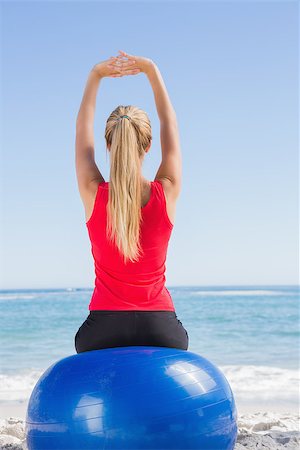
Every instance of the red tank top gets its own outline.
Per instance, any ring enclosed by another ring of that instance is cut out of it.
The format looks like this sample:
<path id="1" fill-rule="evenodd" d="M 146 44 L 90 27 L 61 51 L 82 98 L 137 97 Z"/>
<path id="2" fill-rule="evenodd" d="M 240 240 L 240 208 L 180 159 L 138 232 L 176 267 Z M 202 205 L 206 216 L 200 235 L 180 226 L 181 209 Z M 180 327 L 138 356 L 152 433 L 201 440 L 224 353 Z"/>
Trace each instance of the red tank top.
<path id="1" fill-rule="evenodd" d="M 151 196 L 147 203 L 141 210 L 143 221 L 141 225 L 141 234 L 140 243 L 144 253 L 137 262 L 129 262 L 124 264 L 122 256 L 116 246 L 110 243 L 106 236 L 106 222 L 107 216 L 106 207 L 108 199 L 109 182 L 103 182 L 99 184 L 91 217 L 86 223 L 90 240 L 96 276 L 94 289 L 89 306 L 89 310 L 159 310 L 176 311 L 170 294 L 165 285 L 165 266 L 168 244 L 172 232 L 173 226 L 169 219 L 166 208 L 166 202 L 162 183 L 156 180 L 151 182 Z"/>

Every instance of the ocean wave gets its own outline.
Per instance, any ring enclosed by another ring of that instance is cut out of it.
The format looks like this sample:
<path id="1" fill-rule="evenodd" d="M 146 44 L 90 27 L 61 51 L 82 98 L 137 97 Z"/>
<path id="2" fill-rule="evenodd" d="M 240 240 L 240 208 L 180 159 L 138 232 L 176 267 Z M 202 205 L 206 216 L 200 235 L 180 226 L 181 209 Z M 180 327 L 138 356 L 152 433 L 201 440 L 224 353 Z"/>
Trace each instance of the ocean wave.
<path id="1" fill-rule="evenodd" d="M 58 296 L 62 297 L 63 296 L 67 297 L 71 295 L 74 296 L 82 295 L 91 291 L 82 289 L 83 290 L 68 288 L 67 289 L 55 291 L 48 291 L 50 292 L 44 291 L 36 292 L 31 294 L 8 292 L 10 293 L 0 293 L 0 300 L 8 300 L 39 299 L 49 298 L 52 299 Z"/>
<path id="2" fill-rule="evenodd" d="M 254 398 L 262 400 L 268 400 L 294 402 L 298 398 L 299 380 L 299 371 L 294 369 L 288 369 L 266 366 L 244 365 L 225 365 L 219 367 L 224 374 L 231 386 L 234 395 L 241 401 L 253 400 Z M 4 374 L 0 374 L 0 401 L 14 400 L 24 400 L 28 399 L 34 386 L 43 372 L 38 370 L 17 373 L 13 375 Z"/>
<path id="3" fill-rule="evenodd" d="M 235 396 L 241 401 L 253 401 L 254 399 L 262 401 L 282 401 L 295 403 L 299 395 L 299 370 L 293 369 L 287 369 L 267 366 L 245 365 L 240 366 L 234 365 L 227 365 L 219 367 L 229 382 Z"/>
<path id="4" fill-rule="evenodd" d="M 0 374 L 0 401 L 21 401 L 28 400 L 31 393 L 36 383 L 42 374 L 44 372 L 35 370 L 33 371 L 28 371 L 19 373 L 14 375 Z"/>
<path id="5" fill-rule="evenodd" d="M 215 290 L 199 290 L 195 291 L 190 291 L 188 296 L 267 296 L 294 296 L 297 294 L 294 292 L 283 291 L 271 290 L 219 290 L 221 291 Z"/>
<path id="6" fill-rule="evenodd" d="M 17 294 L 1 294 L 0 296 L 0 300 L 12 300 L 27 299 L 31 299 L 38 298 L 38 296 L 36 295 Z"/>

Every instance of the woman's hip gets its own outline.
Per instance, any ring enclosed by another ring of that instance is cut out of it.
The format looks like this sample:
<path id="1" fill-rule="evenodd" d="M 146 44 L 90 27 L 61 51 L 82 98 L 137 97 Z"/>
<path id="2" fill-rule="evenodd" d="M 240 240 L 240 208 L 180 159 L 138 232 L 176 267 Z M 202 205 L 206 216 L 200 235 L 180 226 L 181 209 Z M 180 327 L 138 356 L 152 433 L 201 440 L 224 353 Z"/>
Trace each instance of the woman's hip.
<path id="1" fill-rule="evenodd" d="M 175 311 L 127 311 L 91 310 L 88 316 L 76 333 L 75 340 L 76 351 L 78 352 L 100 348 L 136 345 L 147 345 L 173 347 L 187 349 L 188 345 L 188 334 L 181 322 L 178 318 Z"/>

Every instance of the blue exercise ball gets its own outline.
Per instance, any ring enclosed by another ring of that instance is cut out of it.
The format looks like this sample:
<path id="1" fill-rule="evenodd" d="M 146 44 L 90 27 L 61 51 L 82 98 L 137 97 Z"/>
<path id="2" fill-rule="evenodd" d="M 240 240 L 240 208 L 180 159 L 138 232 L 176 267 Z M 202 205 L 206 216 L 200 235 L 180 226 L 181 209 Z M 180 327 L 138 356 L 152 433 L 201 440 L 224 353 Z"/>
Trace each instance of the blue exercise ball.
<path id="1" fill-rule="evenodd" d="M 129 450 L 210 449 L 226 450 L 234 448 L 237 435 L 237 413 L 232 391 L 228 382 L 223 373 L 207 359 L 195 353 L 175 348 L 144 346 L 130 346 L 89 351 L 73 355 L 60 360 L 47 369 L 37 382 L 32 392 L 28 403 L 25 426 L 26 442 L 29 450 L 73 450 L 108 449 Z"/>

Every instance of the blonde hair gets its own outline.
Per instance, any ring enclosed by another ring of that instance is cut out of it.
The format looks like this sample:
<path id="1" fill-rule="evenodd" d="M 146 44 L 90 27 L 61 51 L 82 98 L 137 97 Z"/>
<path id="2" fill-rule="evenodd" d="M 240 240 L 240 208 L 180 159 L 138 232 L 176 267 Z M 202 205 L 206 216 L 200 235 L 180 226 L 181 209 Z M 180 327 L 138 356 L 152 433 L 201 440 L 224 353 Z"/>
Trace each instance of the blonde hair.
<path id="1" fill-rule="evenodd" d="M 141 162 L 145 154 L 145 151 L 151 142 L 152 137 L 150 121 L 146 112 L 135 106 L 124 106 L 120 105 L 111 113 L 106 122 L 105 135 L 106 143 L 110 148 L 110 168 L 109 191 L 107 210 L 107 219 L 106 232 L 109 240 L 115 244 L 124 258 L 125 263 L 129 260 L 133 262 L 137 261 L 143 253 L 140 243 L 140 226 L 142 219 L 141 208 L 142 186 L 141 181 L 142 177 L 141 166 Z M 120 117 L 126 115 L 129 117 Z"/>

